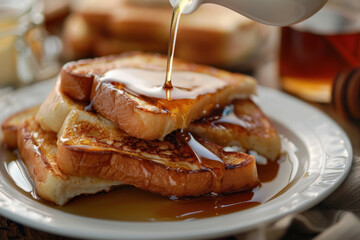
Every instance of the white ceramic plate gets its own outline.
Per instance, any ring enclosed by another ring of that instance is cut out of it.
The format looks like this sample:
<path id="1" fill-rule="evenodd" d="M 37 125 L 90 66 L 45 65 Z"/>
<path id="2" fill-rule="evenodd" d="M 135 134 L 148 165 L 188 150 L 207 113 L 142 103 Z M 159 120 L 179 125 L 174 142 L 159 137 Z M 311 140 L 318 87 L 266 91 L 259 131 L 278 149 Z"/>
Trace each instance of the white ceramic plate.
<path id="1" fill-rule="evenodd" d="M 352 148 L 347 136 L 339 126 L 327 116 L 307 104 L 276 90 L 260 87 L 258 101 L 261 107 L 272 120 L 280 133 L 296 145 L 298 149 L 296 153 L 298 164 L 293 170 L 293 179 L 283 194 L 269 201 L 256 207 L 231 214 L 198 220 L 181 222 L 132 222 L 101 220 L 72 215 L 43 205 L 24 195 L 11 181 L 7 176 L 2 163 L 0 179 L 0 214 L 19 223 L 44 231 L 67 236 L 91 239 L 172 239 L 211 238 L 235 234 L 275 220 L 292 212 L 301 212 L 315 205 L 321 201 L 337 188 L 344 179 L 349 171 L 352 160 Z M 47 81 L 18 91 L 13 94 L 0 97 L 0 121 L 10 114 L 26 107 L 40 103 L 46 97 L 55 81 Z"/>

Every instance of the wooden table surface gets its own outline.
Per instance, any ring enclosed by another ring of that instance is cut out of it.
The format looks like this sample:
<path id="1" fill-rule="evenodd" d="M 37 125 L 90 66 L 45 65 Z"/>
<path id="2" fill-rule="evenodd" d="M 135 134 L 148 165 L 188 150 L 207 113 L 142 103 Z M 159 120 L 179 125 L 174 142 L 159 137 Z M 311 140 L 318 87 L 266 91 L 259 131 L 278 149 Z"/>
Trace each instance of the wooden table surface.
<path id="1" fill-rule="evenodd" d="M 0 239 L 8 239 L 14 240 L 18 239 L 35 240 L 41 240 L 45 239 L 56 240 L 69 240 L 73 238 L 62 237 L 36 230 L 14 222 L 10 220 L 0 216 Z M 332 107 L 330 104 L 316 104 L 312 103 L 310 104 L 327 114 L 337 122 L 344 130 L 348 135 L 352 144 L 353 149 L 354 153 L 354 158 L 360 158 L 360 123 L 354 123 L 341 117 Z M 236 239 L 230 236 L 226 240 Z"/>

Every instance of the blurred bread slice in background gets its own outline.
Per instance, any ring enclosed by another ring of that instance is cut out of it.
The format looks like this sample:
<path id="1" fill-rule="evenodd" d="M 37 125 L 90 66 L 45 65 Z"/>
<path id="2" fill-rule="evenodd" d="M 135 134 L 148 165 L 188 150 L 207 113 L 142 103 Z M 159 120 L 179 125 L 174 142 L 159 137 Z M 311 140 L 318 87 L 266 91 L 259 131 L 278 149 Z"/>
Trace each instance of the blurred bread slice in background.
<path id="1" fill-rule="evenodd" d="M 42 0 L 43 5 L 43 9 L 44 23 L 46 29 L 50 34 L 54 34 L 57 35 L 61 34 L 62 28 L 63 23 L 66 17 L 70 14 L 71 10 L 70 4 L 70 0 L 52 1 L 54 0 Z"/>
<path id="2" fill-rule="evenodd" d="M 62 35 L 64 47 L 64 59 L 69 60 L 90 57 L 118 54 L 129 51 L 142 51 L 167 53 L 170 24 L 173 9 L 167 0 L 158 0 L 154 1 L 140 0 L 133 1 L 117 0 L 96 1 L 92 0 L 78 0 L 71 3 L 72 14 L 65 21 Z M 221 6 L 210 4 L 203 4 L 195 13 L 181 16 L 175 55 L 179 58 L 202 64 L 206 64 L 229 69 L 240 68 L 248 68 L 250 63 L 261 51 L 268 34 L 268 27 L 264 26 Z"/>

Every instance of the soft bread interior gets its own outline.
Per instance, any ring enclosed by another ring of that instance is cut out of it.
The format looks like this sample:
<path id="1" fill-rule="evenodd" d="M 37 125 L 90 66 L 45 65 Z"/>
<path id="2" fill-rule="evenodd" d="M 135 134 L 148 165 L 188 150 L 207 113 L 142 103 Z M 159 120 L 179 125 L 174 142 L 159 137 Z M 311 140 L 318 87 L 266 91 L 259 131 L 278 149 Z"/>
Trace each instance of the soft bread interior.
<path id="1" fill-rule="evenodd" d="M 39 123 L 42 129 L 49 131 L 58 132 L 62 126 L 65 119 L 72 109 L 85 109 L 85 104 L 79 102 L 75 102 L 60 91 L 60 77 L 56 83 L 54 87 L 45 100 L 41 105 L 39 110 L 36 115 L 36 119 Z"/>

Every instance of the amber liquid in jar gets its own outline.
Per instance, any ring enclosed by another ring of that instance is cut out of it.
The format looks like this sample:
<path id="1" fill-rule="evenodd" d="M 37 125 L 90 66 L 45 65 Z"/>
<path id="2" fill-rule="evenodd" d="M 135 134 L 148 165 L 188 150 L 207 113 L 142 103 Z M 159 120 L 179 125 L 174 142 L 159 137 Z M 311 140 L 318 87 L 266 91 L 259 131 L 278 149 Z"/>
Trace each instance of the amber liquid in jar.
<path id="1" fill-rule="evenodd" d="M 283 27 L 281 34 L 281 42 L 279 64 L 280 69 L 281 83 L 284 90 L 288 92 L 310 101 L 323 102 L 331 102 L 331 90 L 334 79 L 339 72 L 344 69 L 360 66 L 360 32 L 354 33 L 327 35 L 323 35 L 297 30 L 291 27 Z"/>

